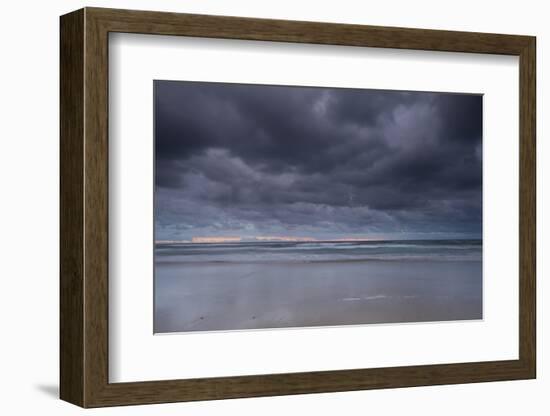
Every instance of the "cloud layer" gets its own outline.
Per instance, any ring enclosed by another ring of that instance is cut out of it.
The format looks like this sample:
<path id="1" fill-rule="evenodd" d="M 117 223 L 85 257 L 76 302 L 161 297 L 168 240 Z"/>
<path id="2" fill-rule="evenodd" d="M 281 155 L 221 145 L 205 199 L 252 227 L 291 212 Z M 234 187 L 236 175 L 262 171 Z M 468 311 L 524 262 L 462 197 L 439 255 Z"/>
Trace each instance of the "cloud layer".
<path id="1" fill-rule="evenodd" d="M 477 237 L 481 235 L 482 181 L 481 147 L 482 133 L 482 97 L 478 95 L 253 85 L 216 83 L 155 81 L 155 219 L 157 239 L 189 239 L 195 236 L 231 236 L 286 235 L 337 238 L 356 236 L 398 238 Z"/>

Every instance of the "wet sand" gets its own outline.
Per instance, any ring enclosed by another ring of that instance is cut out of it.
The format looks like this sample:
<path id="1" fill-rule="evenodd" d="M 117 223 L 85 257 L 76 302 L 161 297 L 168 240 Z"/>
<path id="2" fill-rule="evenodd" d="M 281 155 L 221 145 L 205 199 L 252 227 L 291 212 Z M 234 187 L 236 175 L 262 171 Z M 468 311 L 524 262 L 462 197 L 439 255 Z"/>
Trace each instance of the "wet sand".
<path id="1" fill-rule="evenodd" d="M 334 326 L 342 325 L 482 319 L 482 261 L 436 261 L 403 260 L 397 261 L 291 262 L 255 263 L 156 263 L 154 333 L 297 327 Z"/>

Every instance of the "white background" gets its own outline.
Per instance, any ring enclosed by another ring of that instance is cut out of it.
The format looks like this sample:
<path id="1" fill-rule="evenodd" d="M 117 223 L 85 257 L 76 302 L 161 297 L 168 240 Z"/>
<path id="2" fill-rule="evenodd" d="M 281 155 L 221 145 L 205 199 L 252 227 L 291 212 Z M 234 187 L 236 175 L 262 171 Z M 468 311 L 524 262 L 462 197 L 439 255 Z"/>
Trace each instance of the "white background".
<path id="1" fill-rule="evenodd" d="M 110 233 L 109 238 L 110 262 L 109 279 L 110 381 L 117 382 L 346 369 L 513 359 L 518 359 L 518 278 L 519 250 L 518 224 L 519 168 L 518 137 L 518 88 L 519 70 L 517 57 L 316 45 L 303 45 L 215 39 L 192 39 L 143 35 L 113 34 L 110 41 L 109 172 Z M 483 93 L 483 212 L 483 321 L 419 323 L 404 325 L 374 325 L 176 334 L 153 336 L 153 249 L 153 79 L 217 81 L 291 85 L 307 85 L 473 93 Z M 189 357 L 208 357 L 194 360 Z"/>
<path id="2" fill-rule="evenodd" d="M 2 399 L 0 409 L 7 414 L 77 414 L 84 411 L 56 399 L 58 380 L 58 38 L 58 15 L 82 6 L 90 5 L 189 12 L 447 29 L 526 34 L 538 35 L 538 210 L 539 214 L 538 255 L 539 355 L 538 380 L 313 395 L 181 404 L 173 404 L 87 411 L 88 414 L 176 414 L 181 415 L 314 413 L 381 414 L 462 415 L 472 413 L 545 415 L 549 407 L 547 393 L 550 386 L 550 362 L 544 355 L 548 332 L 542 331 L 549 309 L 542 302 L 549 294 L 544 279 L 549 264 L 542 256 L 550 234 L 548 222 L 540 214 L 549 209 L 548 191 L 543 192 L 550 171 L 544 164 L 550 163 L 550 145 L 546 144 L 543 130 L 545 105 L 550 93 L 544 73 L 550 70 L 544 66 L 550 53 L 550 34 L 544 2 L 464 1 L 457 2 L 417 1 L 355 2 L 351 0 L 303 2 L 279 0 L 266 2 L 242 1 L 92 1 L 88 2 L 55 0 L 48 2 L 14 2 L 3 5 L 2 18 L 1 113 L 0 183 L 3 193 L 1 222 L 2 266 L 0 313 L 3 330 L 0 357 Z"/>

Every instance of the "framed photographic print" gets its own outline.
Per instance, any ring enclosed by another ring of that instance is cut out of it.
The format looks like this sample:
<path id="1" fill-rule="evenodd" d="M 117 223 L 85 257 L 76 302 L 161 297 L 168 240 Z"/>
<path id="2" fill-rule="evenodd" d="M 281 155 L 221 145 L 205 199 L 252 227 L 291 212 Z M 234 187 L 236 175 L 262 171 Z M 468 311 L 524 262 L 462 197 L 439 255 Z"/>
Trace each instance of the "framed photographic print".
<path id="1" fill-rule="evenodd" d="M 525 379 L 536 375 L 535 292 L 535 37 L 90 8 L 61 16 L 61 399 L 85 407 L 92 407 Z"/>

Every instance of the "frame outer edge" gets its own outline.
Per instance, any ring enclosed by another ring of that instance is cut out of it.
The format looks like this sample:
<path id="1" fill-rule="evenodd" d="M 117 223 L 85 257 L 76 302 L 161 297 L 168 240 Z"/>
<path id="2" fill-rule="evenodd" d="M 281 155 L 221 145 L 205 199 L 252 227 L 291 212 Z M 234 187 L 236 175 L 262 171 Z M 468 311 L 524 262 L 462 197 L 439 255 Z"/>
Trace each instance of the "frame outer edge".
<path id="1" fill-rule="evenodd" d="M 83 184 L 84 96 L 84 14 L 82 9 L 60 17 L 60 289 L 60 399 L 83 407 L 85 402 L 84 393 L 84 377 L 85 373 L 84 354 L 85 345 L 84 332 L 84 276 L 83 269 L 84 241 L 83 219 L 84 213 L 83 206 L 84 188 Z"/>
<path id="2" fill-rule="evenodd" d="M 520 162 L 520 304 L 520 359 L 524 366 L 527 378 L 536 378 L 536 244 L 536 37 L 529 37 L 527 42 L 520 55 Z"/>

